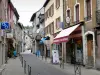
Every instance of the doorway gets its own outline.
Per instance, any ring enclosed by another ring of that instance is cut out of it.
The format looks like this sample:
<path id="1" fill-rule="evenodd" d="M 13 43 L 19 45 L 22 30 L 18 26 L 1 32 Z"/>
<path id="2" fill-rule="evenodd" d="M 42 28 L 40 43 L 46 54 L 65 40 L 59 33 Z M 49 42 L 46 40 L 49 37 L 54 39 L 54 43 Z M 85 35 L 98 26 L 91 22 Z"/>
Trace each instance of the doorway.
<path id="1" fill-rule="evenodd" d="M 93 59 L 94 61 L 93 54 L 93 35 L 92 34 L 88 34 L 87 37 L 87 65 L 89 65 L 89 67 L 93 67 L 94 62 Z"/>

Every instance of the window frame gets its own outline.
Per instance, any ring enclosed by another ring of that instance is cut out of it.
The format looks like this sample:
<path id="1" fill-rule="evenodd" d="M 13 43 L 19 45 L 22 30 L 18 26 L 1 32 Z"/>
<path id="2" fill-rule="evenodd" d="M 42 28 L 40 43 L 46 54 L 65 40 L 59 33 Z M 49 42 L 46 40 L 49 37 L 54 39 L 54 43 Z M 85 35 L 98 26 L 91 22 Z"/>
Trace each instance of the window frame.
<path id="1" fill-rule="evenodd" d="M 54 14 L 54 4 L 52 4 L 51 7 L 51 18 Z"/>
<path id="2" fill-rule="evenodd" d="M 77 24 L 76 17 L 76 6 L 79 5 L 79 22 L 80 20 L 80 3 L 76 3 L 74 6 L 74 20 L 75 24 Z"/>
<path id="3" fill-rule="evenodd" d="M 58 27 L 58 22 L 61 22 L 61 18 L 60 15 L 57 19 L 56 17 L 56 29 L 60 29 L 59 25 Z"/>
<path id="4" fill-rule="evenodd" d="M 55 0 L 56 2 L 55 1 L 56 5 L 55 4 L 56 8 L 57 10 L 60 6 L 60 0 Z"/>
<path id="5" fill-rule="evenodd" d="M 92 6 L 91 1 L 93 0 L 85 0 L 86 6 L 86 13 L 87 21 L 90 21 L 92 19 L 91 15 L 92 17 L 92 12 L 91 14 L 92 10 L 92 8 L 91 10 Z M 89 5 L 88 3 L 89 1 Z M 89 7 L 90 7 L 90 8 L 89 9 Z M 88 19 L 88 17 L 89 17 L 89 18 Z"/>

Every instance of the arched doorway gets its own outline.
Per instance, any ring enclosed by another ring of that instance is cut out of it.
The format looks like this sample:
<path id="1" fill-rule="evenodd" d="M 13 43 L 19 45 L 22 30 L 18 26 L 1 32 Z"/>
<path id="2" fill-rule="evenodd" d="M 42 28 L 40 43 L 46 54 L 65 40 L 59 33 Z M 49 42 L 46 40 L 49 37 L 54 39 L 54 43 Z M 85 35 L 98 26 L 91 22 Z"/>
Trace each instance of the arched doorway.
<path id="1" fill-rule="evenodd" d="M 91 68 L 95 67 L 95 43 L 94 32 L 90 31 L 89 31 L 85 33 L 85 37 L 86 51 L 86 66 L 89 68 Z"/>

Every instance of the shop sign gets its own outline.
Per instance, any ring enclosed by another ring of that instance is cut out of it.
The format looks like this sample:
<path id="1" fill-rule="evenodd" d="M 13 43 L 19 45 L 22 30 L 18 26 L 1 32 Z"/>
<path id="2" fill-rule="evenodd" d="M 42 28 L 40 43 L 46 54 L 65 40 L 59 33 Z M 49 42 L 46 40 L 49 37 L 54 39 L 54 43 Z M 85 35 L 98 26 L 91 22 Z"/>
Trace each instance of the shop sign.
<path id="1" fill-rule="evenodd" d="M 68 40 L 68 38 L 64 37 L 66 38 L 55 39 L 54 42 L 55 43 L 67 42 Z"/>

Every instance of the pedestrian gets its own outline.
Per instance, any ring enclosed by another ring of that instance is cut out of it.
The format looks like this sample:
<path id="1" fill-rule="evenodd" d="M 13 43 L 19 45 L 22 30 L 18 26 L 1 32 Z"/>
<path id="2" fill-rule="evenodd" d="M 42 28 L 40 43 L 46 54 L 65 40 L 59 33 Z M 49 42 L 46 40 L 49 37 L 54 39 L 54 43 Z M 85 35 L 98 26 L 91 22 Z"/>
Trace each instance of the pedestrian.
<path id="1" fill-rule="evenodd" d="M 17 53 L 15 49 L 13 52 L 14 58 L 18 57 L 17 56 Z"/>
<path id="2" fill-rule="evenodd" d="M 35 54 L 37 58 L 37 50 L 35 53 Z"/>

